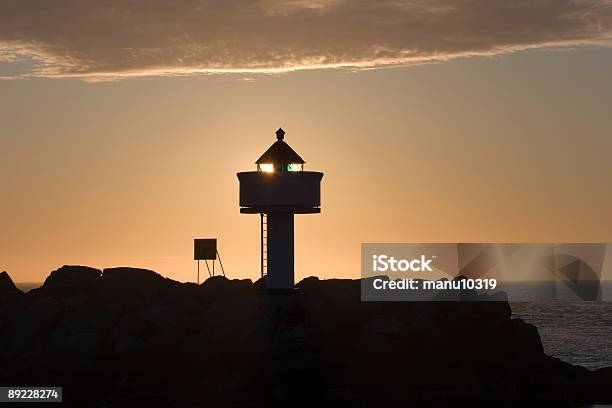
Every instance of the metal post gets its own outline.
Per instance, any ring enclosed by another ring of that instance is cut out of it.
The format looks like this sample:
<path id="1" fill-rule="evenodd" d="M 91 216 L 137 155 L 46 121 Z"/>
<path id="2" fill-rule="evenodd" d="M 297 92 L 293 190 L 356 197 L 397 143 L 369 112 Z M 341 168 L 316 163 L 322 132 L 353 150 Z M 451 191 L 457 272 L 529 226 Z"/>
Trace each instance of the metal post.
<path id="1" fill-rule="evenodd" d="M 207 260 L 205 260 L 205 264 L 206 264 L 209 275 L 210 278 L 211 276 L 211 274 L 209 266 L 207 262 Z"/>
<path id="2" fill-rule="evenodd" d="M 224 277 L 225 277 L 225 274 L 221 259 L 218 250 L 217 251 L 217 256 L 219 260 L 221 268 L 222 268 L 222 272 Z"/>
<path id="3" fill-rule="evenodd" d="M 197 260 L 197 283 L 199 286 L 199 272 L 200 260 Z"/>

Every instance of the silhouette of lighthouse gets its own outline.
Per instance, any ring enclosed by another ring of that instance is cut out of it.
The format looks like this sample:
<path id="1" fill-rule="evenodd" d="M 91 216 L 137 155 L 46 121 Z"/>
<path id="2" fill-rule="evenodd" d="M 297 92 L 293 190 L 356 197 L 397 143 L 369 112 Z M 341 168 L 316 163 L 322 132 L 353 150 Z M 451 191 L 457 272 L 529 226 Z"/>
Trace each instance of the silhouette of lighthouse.
<path id="1" fill-rule="evenodd" d="M 280 127 L 276 132 L 277 141 L 256 161 L 257 171 L 243 172 L 237 173 L 240 185 L 239 198 L 240 212 L 247 214 L 260 214 L 261 226 L 261 277 L 267 276 L 267 289 L 292 289 L 294 285 L 294 214 L 303 214 L 320 213 L 320 184 L 324 173 L 304 171 L 305 162 L 284 140 L 285 132 Z"/>

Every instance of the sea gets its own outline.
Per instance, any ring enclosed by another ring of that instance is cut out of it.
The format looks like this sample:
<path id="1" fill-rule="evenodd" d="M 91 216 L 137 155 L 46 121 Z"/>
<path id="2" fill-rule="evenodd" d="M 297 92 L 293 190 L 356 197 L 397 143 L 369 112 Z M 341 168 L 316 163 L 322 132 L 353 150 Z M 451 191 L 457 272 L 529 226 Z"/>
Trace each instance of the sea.
<path id="1" fill-rule="evenodd" d="M 520 318 L 537 327 L 546 353 L 569 363 L 595 369 L 612 366 L 612 281 L 601 281 L 596 301 L 580 300 L 575 291 L 568 289 L 567 285 L 557 283 L 551 292 L 550 283 L 532 282 L 515 282 L 503 285 L 508 294 L 513 318 Z"/>
<path id="2" fill-rule="evenodd" d="M 511 302 L 512 317 L 520 318 L 537 327 L 546 353 L 569 363 L 583 366 L 590 369 L 596 369 L 606 367 L 612 367 L 612 302 L 574 301 L 570 302 L 558 301 L 541 301 L 537 302 Z"/>
<path id="3" fill-rule="evenodd" d="M 612 367 L 612 281 L 603 281 L 601 285 L 601 298 L 605 301 L 589 301 L 577 300 L 568 293 L 557 291 L 557 299 L 551 300 L 548 293 L 539 297 L 544 292 L 541 286 L 531 283 L 516 283 L 509 294 L 513 318 L 520 318 L 537 327 L 546 353 L 569 363 L 583 366 L 590 369 L 596 369 L 606 367 Z M 16 283 L 21 290 L 25 292 L 42 285 L 42 283 L 30 283 Z M 524 301 L 533 298 L 540 300 L 534 301 Z"/>

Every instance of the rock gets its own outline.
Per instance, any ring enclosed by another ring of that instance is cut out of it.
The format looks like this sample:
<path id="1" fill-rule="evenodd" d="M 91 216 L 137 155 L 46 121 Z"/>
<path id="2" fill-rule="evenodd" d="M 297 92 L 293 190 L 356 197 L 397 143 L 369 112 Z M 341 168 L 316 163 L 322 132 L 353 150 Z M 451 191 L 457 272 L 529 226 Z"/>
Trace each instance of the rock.
<path id="1" fill-rule="evenodd" d="M 365 330 L 372 333 L 379 334 L 388 334 L 397 333 L 402 327 L 402 323 L 393 317 L 382 315 L 378 315 L 371 319 L 365 326 Z"/>
<path id="2" fill-rule="evenodd" d="M 255 281 L 253 285 L 254 289 L 261 290 L 265 290 L 267 286 L 267 276 L 263 276 Z"/>
<path id="3" fill-rule="evenodd" d="M 40 332 L 40 328 L 35 320 L 29 320 L 23 315 L 19 315 L 8 328 L 8 334 L 10 338 L 7 351 L 10 356 L 18 356 L 29 350 L 35 349 L 37 345 L 36 341 Z"/>
<path id="4" fill-rule="evenodd" d="M 96 282 L 101 276 L 101 270 L 85 266 L 77 266 L 65 265 L 57 270 L 53 271 L 45 281 L 43 285 L 48 287 L 53 286 L 70 285 L 68 286 L 84 287 Z"/>
<path id="5" fill-rule="evenodd" d="M 57 297 L 64 297 L 73 295 L 76 293 L 82 293 L 92 289 L 99 281 L 101 270 L 85 266 L 73 266 L 65 265 L 51 273 L 40 288 L 33 289 L 28 293 L 35 294 L 40 293 L 46 295 Z"/>
<path id="6" fill-rule="evenodd" d="M 62 310 L 61 304 L 53 298 L 49 297 L 42 297 L 34 299 L 28 309 L 17 315 L 10 326 L 8 331 L 11 339 L 8 348 L 8 352 L 12 355 L 19 355 L 28 350 L 36 348 L 41 340 L 41 336 L 53 325 L 54 325 L 61 314 Z"/>
<path id="7" fill-rule="evenodd" d="M 588 397 L 592 403 L 605 403 L 612 400 L 612 367 L 607 367 L 595 371 L 586 383 L 582 385 L 581 389 L 583 389 L 585 394 L 585 399 Z"/>
<path id="8" fill-rule="evenodd" d="M 274 406 L 283 401 L 325 406 L 353 402 L 365 406 L 477 405 L 484 406 L 521 406 L 527 404 L 565 406 L 612 402 L 612 369 L 592 372 L 545 355 L 537 328 L 511 316 L 510 306 L 502 297 L 478 295 L 478 302 L 361 302 L 359 280 L 307 278 L 297 285 L 298 290 L 281 293 L 260 290 L 266 279 L 253 283 L 249 280 L 230 280 L 218 275 L 200 284 L 181 284 L 144 269 L 112 268 L 101 271 L 84 267 L 65 267 L 53 272 L 40 290 L 14 294 L 19 301 L 6 303 L 7 296 L 0 297 L 0 384 L 60 384 L 71 390 L 72 401 L 79 406 L 134 406 L 142 398 L 162 406 L 216 406 L 220 400 L 232 406 Z M 12 288 L 3 277 L 3 287 Z"/>
<path id="9" fill-rule="evenodd" d="M 77 295 L 67 296 L 61 299 L 64 306 L 68 308 L 74 308 L 79 306 L 84 305 L 90 300 L 90 296 L 89 296 L 85 294 L 75 294 Z"/>
<path id="10" fill-rule="evenodd" d="M 132 353 L 137 353 L 143 351 L 145 347 L 145 343 L 143 339 L 138 337 L 127 335 L 129 336 L 123 336 L 118 338 L 113 347 L 113 350 L 117 353 L 121 354 Z"/>
<path id="11" fill-rule="evenodd" d="M 176 326 L 177 315 L 177 311 L 167 306 L 155 305 L 150 308 L 150 309 L 143 313 L 143 317 L 146 322 L 154 329 L 160 331 L 166 331 L 170 330 Z"/>
<path id="12" fill-rule="evenodd" d="M 253 285 L 252 281 L 248 279 L 243 280 L 233 279 L 235 280 L 230 280 L 223 276 L 214 276 L 205 280 L 200 286 L 199 292 L 202 297 L 207 300 L 212 300 L 220 298 L 232 297 L 249 291 L 253 291 Z"/>
<path id="13" fill-rule="evenodd" d="M 60 316 L 63 310 L 62 304 L 52 297 L 40 297 L 33 300 L 27 311 L 27 318 L 35 321 L 38 326 L 43 330 L 52 326 Z"/>
<path id="14" fill-rule="evenodd" d="M 311 276 L 306 278 L 299 282 L 296 286 L 299 289 L 304 289 L 315 288 L 320 285 L 320 281 L 319 277 Z"/>
<path id="15" fill-rule="evenodd" d="M 162 276 L 151 270 L 135 268 L 120 267 L 118 268 L 108 268 L 103 270 L 101 282 L 101 291 L 109 296 L 107 302 L 114 302 L 118 304 L 124 309 L 135 310 L 151 306 L 157 302 L 171 290 L 175 289 L 173 281 L 167 280 Z"/>
<path id="16" fill-rule="evenodd" d="M 102 278 L 105 283 L 124 285 L 134 285 L 150 283 L 161 283 L 165 280 L 160 274 L 150 270 L 138 268 L 120 267 L 114 268 L 107 268 L 102 271 Z"/>
<path id="17" fill-rule="evenodd" d="M 135 337 L 139 337 L 144 335 L 146 331 L 148 326 L 145 320 L 139 312 L 132 312 L 122 317 L 119 321 L 117 325 L 113 330 L 111 336 L 111 342 L 116 342 L 119 338 L 130 336 Z"/>
<path id="18" fill-rule="evenodd" d="M 92 357 L 96 355 L 99 347 L 98 334 L 94 332 L 89 332 L 85 333 L 81 333 L 67 338 L 62 351 L 67 354 L 80 358 L 87 357 Z"/>
<path id="19" fill-rule="evenodd" d="M 525 322 L 521 319 L 512 319 L 512 326 L 513 342 L 517 349 L 517 351 L 525 356 L 542 355 L 544 354 L 543 346 L 539 334 L 538 329 L 534 326 Z"/>
<path id="20" fill-rule="evenodd" d="M 208 289 L 213 291 L 218 290 L 223 290 L 227 288 L 232 288 L 237 284 L 242 287 L 251 286 L 252 282 L 249 280 L 230 280 L 223 276 L 213 276 L 205 280 L 200 286 L 203 289 Z"/>
<path id="21" fill-rule="evenodd" d="M 283 333 L 279 338 L 280 341 L 289 341 L 293 342 L 300 341 L 312 334 L 312 329 L 308 328 L 304 328 L 303 326 L 297 326 L 291 328 L 287 331 Z"/>
<path id="22" fill-rule="evenodd" d="M 26 306 L 26 295 L 17 288 L 10 277 L 5 271 L 0 274 L 0 334 L 2 329 L 8 326 L 14 319 Z M 4 341 L 0 341 L 0 354 L 2 351 L 2 342 L 6 348 L 8 345 L 8 336 L 5 336 Z"/>
<path id="23" fill-rule="evenodd" d="M 56 325 L 54 330 L 62 337 L 75 335 L 88 332 L 92 332 L 105 333 L 110 331 L 115 325 L 119 317 L 120 309 L 116 304 L 88 304 L 79 307 L 64 314 Z"/>
<path id="24" fill-rule="evenodd" d="M 475 403 L 480 403 L 484 402 L 484 396 L 482 386 L 480 381 L 476 374 L 468 377 L 459 376 L 452 384 L 441 384 L 433 387 L 425 391 L 423 396 L 425 401 L 430 405 L 434 404 L 442 406 L 449 403 L 452 405 L 466 403 L 471 406 Z"/>
<path id="25" fill-rule="evenodd" d="M 22 293 L 15 285 L 9 275 L 6 271 L 4 271 L 0 273 L 0 295 L 4 295 L 12 293 Z"/>

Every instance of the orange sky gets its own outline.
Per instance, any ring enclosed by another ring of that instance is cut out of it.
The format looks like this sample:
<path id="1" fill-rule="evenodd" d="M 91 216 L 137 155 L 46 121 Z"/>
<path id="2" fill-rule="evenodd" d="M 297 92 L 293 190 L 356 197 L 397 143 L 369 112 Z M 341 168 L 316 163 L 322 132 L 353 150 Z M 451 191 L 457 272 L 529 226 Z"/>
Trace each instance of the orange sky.
<path id="1" fill-rule="evenodd" d="M 612 242 L 612 173 L 611 162 L 612 50 L 604 47 L 582 47 L 563 51 L 539 50 L 494 57 L 470 57 L 432 64 L 361 71 L 314 70 L 272 75 L 252 74 L 128 79 L 116 82 L 89 83 L 76 79 L 19 79 L 0 81 L 0 270 L 7 270 L 15 281 L 42 281 L 50 271 L 64 264 L 83 264 L 101 268 L 116 266 L 147 267 L 179 281 L 195 280 L 192 241 L 194 237 L 217 237 L 224 265 L 230 277 L 257 279 L 259 272 L 259 217 L 239 214 L 237 172 L 256 168 L 253 163 L 269 146 L 279 125 L 287 131 L 286 140 L 306 161 L 306 169 L 324 172 L 321 215 L 296 215 L 296 277 L 359 277 L 360 242 Z"/>

